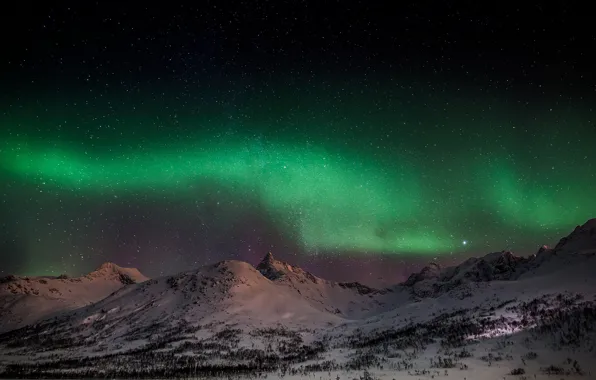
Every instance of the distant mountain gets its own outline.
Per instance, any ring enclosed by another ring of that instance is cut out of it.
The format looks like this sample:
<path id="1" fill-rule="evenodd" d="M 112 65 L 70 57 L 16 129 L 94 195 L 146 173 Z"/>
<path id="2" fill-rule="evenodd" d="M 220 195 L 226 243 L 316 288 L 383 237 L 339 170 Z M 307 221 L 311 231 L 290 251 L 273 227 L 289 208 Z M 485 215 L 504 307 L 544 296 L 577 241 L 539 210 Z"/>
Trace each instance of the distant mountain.
<path id="1" fill-rule="evenodd" d="M 561 239 L 553 250 L 543 245 L 535 254 L 528 257 L 519 257 L 508 251 L 494 252 L 479 258 L 470 258 L 456 266 L 441 268 L 437 263 L 432 263 L 425 267 L 419 272 L 412 274 L 402 285 L 410 289 L 414 297 L 436 297 L 455 288 L 496 281 L 508 281 L 517 280 L 531 276 L 543 275 L 588 260 L 596 253 L 596 219 L 591 219 L 581 226 L 577 226 L 571 234 Z"/>
<path id="2" fill-rule="evenodd" d="M 508 251 L 494 252 L 445 269 L 434 262 L 391 289 L 374 289 L 358 283 L 338 283 L 322 279 L 300 268 L 276 259 L 269 252 L 256 267 L 241 261 L 225 261 L 194 270 L 137 283 L 144 278 L 140 273 L 108 264 L 80 279 L 40 278 L 62 286 L 60 292 L 67 300 L 76 299 L 70 292 L 83 292 L 84 283 L 91 289 L 99 289 L 98 284 L 109 284 L 117 289 L 103 299 L 77 309 L 57 314 L 31 325 L 0 334 L 0 377 L 10 378 L 81 377 L 161 378 L 183 376 L 212 376 L 221 378 L 270 372 L 279 376 L 342 378 L 427 378 L 454 374 L 458 378 L 499 379 L 509 376 L 577 376 L 596 372 L 596 363 L 591 359 L 596 348 L 596 243 L 594 237 L 594 219 L 577 228 L 552 249 L 545 246 L 529 257 L 519 257 Z M 1 285 L 4 290 L 9 284 L 14 296 L 42 298 L 39 279 L 10 278 Z M 36 285 L 24 288 L 28 281 Z"/>
<path id="3" fill-rule="evenodd" d="M 418 297 L 435 297 L 443 293 L 466 284 L 496 281 L 512 280 L 516 279 L 528 269 L 529 259 L 515 256 L 512 252 L 505 251 L 488 254 L 479 258 L 472 258 L 468 259 L 461 264 L 452 267 L 442 268 L 437 263 L 432 263 L 417 273 L 412 274 L 402 285 L 411 288 L 413 294 Z"/>
<path id="4" fill-rule="evenodd" d="M 71 310 L 99 301 L 115 291 L 125 286 L 145 281 L 149 279 L 133 268 L 123 268 L 111 263 L 104 263 L 96 270 L 82 277 L 70 278 L 64 275 L 56 277 L 22 277 L 10 275 L 0 279 L 0 332 L 16 328 L 33 323 L 60 312 Z"/>

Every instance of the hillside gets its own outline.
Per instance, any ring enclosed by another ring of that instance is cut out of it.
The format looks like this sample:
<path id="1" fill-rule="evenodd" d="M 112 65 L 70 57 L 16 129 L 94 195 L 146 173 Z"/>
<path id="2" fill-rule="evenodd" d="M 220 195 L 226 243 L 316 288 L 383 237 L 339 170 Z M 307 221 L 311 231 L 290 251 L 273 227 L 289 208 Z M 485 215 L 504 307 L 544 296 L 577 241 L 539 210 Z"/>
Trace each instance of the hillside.
<path id="1" fill-rule="evenodd" d="M 63 311 L 73 310 L 101 300 L 122 287 L 147 280 L 137 269 L 120 267 L 112 263 L 105 263 L 96 270 L 82 277 L 70 278 L 66 276 L 52 277 L 29 277 L 7 276 L 0 279 L 0 332 L 9 330 L 33 323 Z"/>

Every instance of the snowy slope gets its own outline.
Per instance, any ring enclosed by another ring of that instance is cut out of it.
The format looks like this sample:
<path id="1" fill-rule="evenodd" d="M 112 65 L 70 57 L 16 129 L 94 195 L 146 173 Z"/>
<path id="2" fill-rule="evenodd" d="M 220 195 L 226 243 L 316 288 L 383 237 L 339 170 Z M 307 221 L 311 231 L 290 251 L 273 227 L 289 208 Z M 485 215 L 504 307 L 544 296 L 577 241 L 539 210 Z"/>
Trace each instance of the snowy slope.
<path id="1" fill-rule="evenodd" d="M 0 279 L 0 328 L 0 332 L 16 328 L 33 323 L 59 312 L 75 309 L 98 301 L 124 286 L 147 280 L 137 269 L 120 267 L 112 263 L 105 263 L 96 270 L 85 276 L 74 278 L 69 278 L 65 276 L 55 277 L 26 277 L 8 276 Z"/>
<path id="2" fill-rule="evenodd" d="M 554 249 L 543 248 L 524 259 L 506 251 L 467 260 L 459 265 L 447 268 L 432 264 L 391 290 L 377 290 L 357 284 L 341 284 L 324 280 L 269 255 L 256 267 L 237 261 L 226 261 L 199 269 L 122 288 L 102 301 L 22 329 L 0 335 L 0 376 L 32 377 L 59 376 L 65 373 L 82 377 L 96 376 L 101 368 L 102 376 L 137 377 L 213 376 L 219 378 L 235 375 L 254 376 L 261 372 L 271 372 L 274 378 L 372 378 L 395 379 L 450 377 L 486 380 L 509 378 L 592 378 L 596 371 L 593 355 L 596 350 L 596 246 L 593 232 L 593 219 L 562 240 Z"/>

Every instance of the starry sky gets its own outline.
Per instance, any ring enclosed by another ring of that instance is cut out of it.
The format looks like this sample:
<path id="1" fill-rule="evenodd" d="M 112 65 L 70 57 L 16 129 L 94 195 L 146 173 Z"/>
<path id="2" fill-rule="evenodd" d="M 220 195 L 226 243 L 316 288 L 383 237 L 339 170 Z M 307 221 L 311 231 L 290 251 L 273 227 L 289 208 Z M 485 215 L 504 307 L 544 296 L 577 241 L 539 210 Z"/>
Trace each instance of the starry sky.
<path id="1" fill-rule="evenodd" d="M 596 214 L 596 126 L 595 32 L 584 8 L 563 2 L 525 2 L 512 7 L 496 4 L 441 4 L 425 1 L 398 5 L 373 1 L 279 1 L 215 1 L 137 6 L 132 2 L 24 2 L 8 5 L 2 14 L 3 50 L 0 70 L 0 275 L 84 274 L 106 261 L 136 267 L 149 276 L 165 275 L 230 258 L 256 263 L 268 252 L 325 278 L 378 285 L 399 282 L 431 260 L 450 266 L 468 257 L 508 249 L 527 256 L 543 244 L 551 244 Z"/>

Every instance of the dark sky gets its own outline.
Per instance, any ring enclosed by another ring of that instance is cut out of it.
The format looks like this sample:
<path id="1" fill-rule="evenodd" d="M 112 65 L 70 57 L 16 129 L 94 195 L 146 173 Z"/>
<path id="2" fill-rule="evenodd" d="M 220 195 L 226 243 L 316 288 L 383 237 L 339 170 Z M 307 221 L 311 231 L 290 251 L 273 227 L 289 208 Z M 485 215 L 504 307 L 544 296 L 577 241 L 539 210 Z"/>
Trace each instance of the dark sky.
<path id="1" fill-rule="evenodd" d="M 507 249 L 527 255 L 543 244 L 551 244 L 596 214 L 595 121 L 596 82 L 594 76 L 596 39 L 589 10 L 568 2 L 526 2 L 512 7 L 494 3 L 421 1 L 396 5 L 391 2 L 357 1 L 211 1 L 143 6 L 130 2 L 21 2 L 2 8 L 3 57 L 0 66 L 0 274 L 82 274 L 107 261 L 136 267 L 149 276 L 167 274 L 229 258 L 256 263 L 268 251 L 325 278 L 378 284 L 397 282 L 432 259 L 449 266 L 467 257 Z"/>

